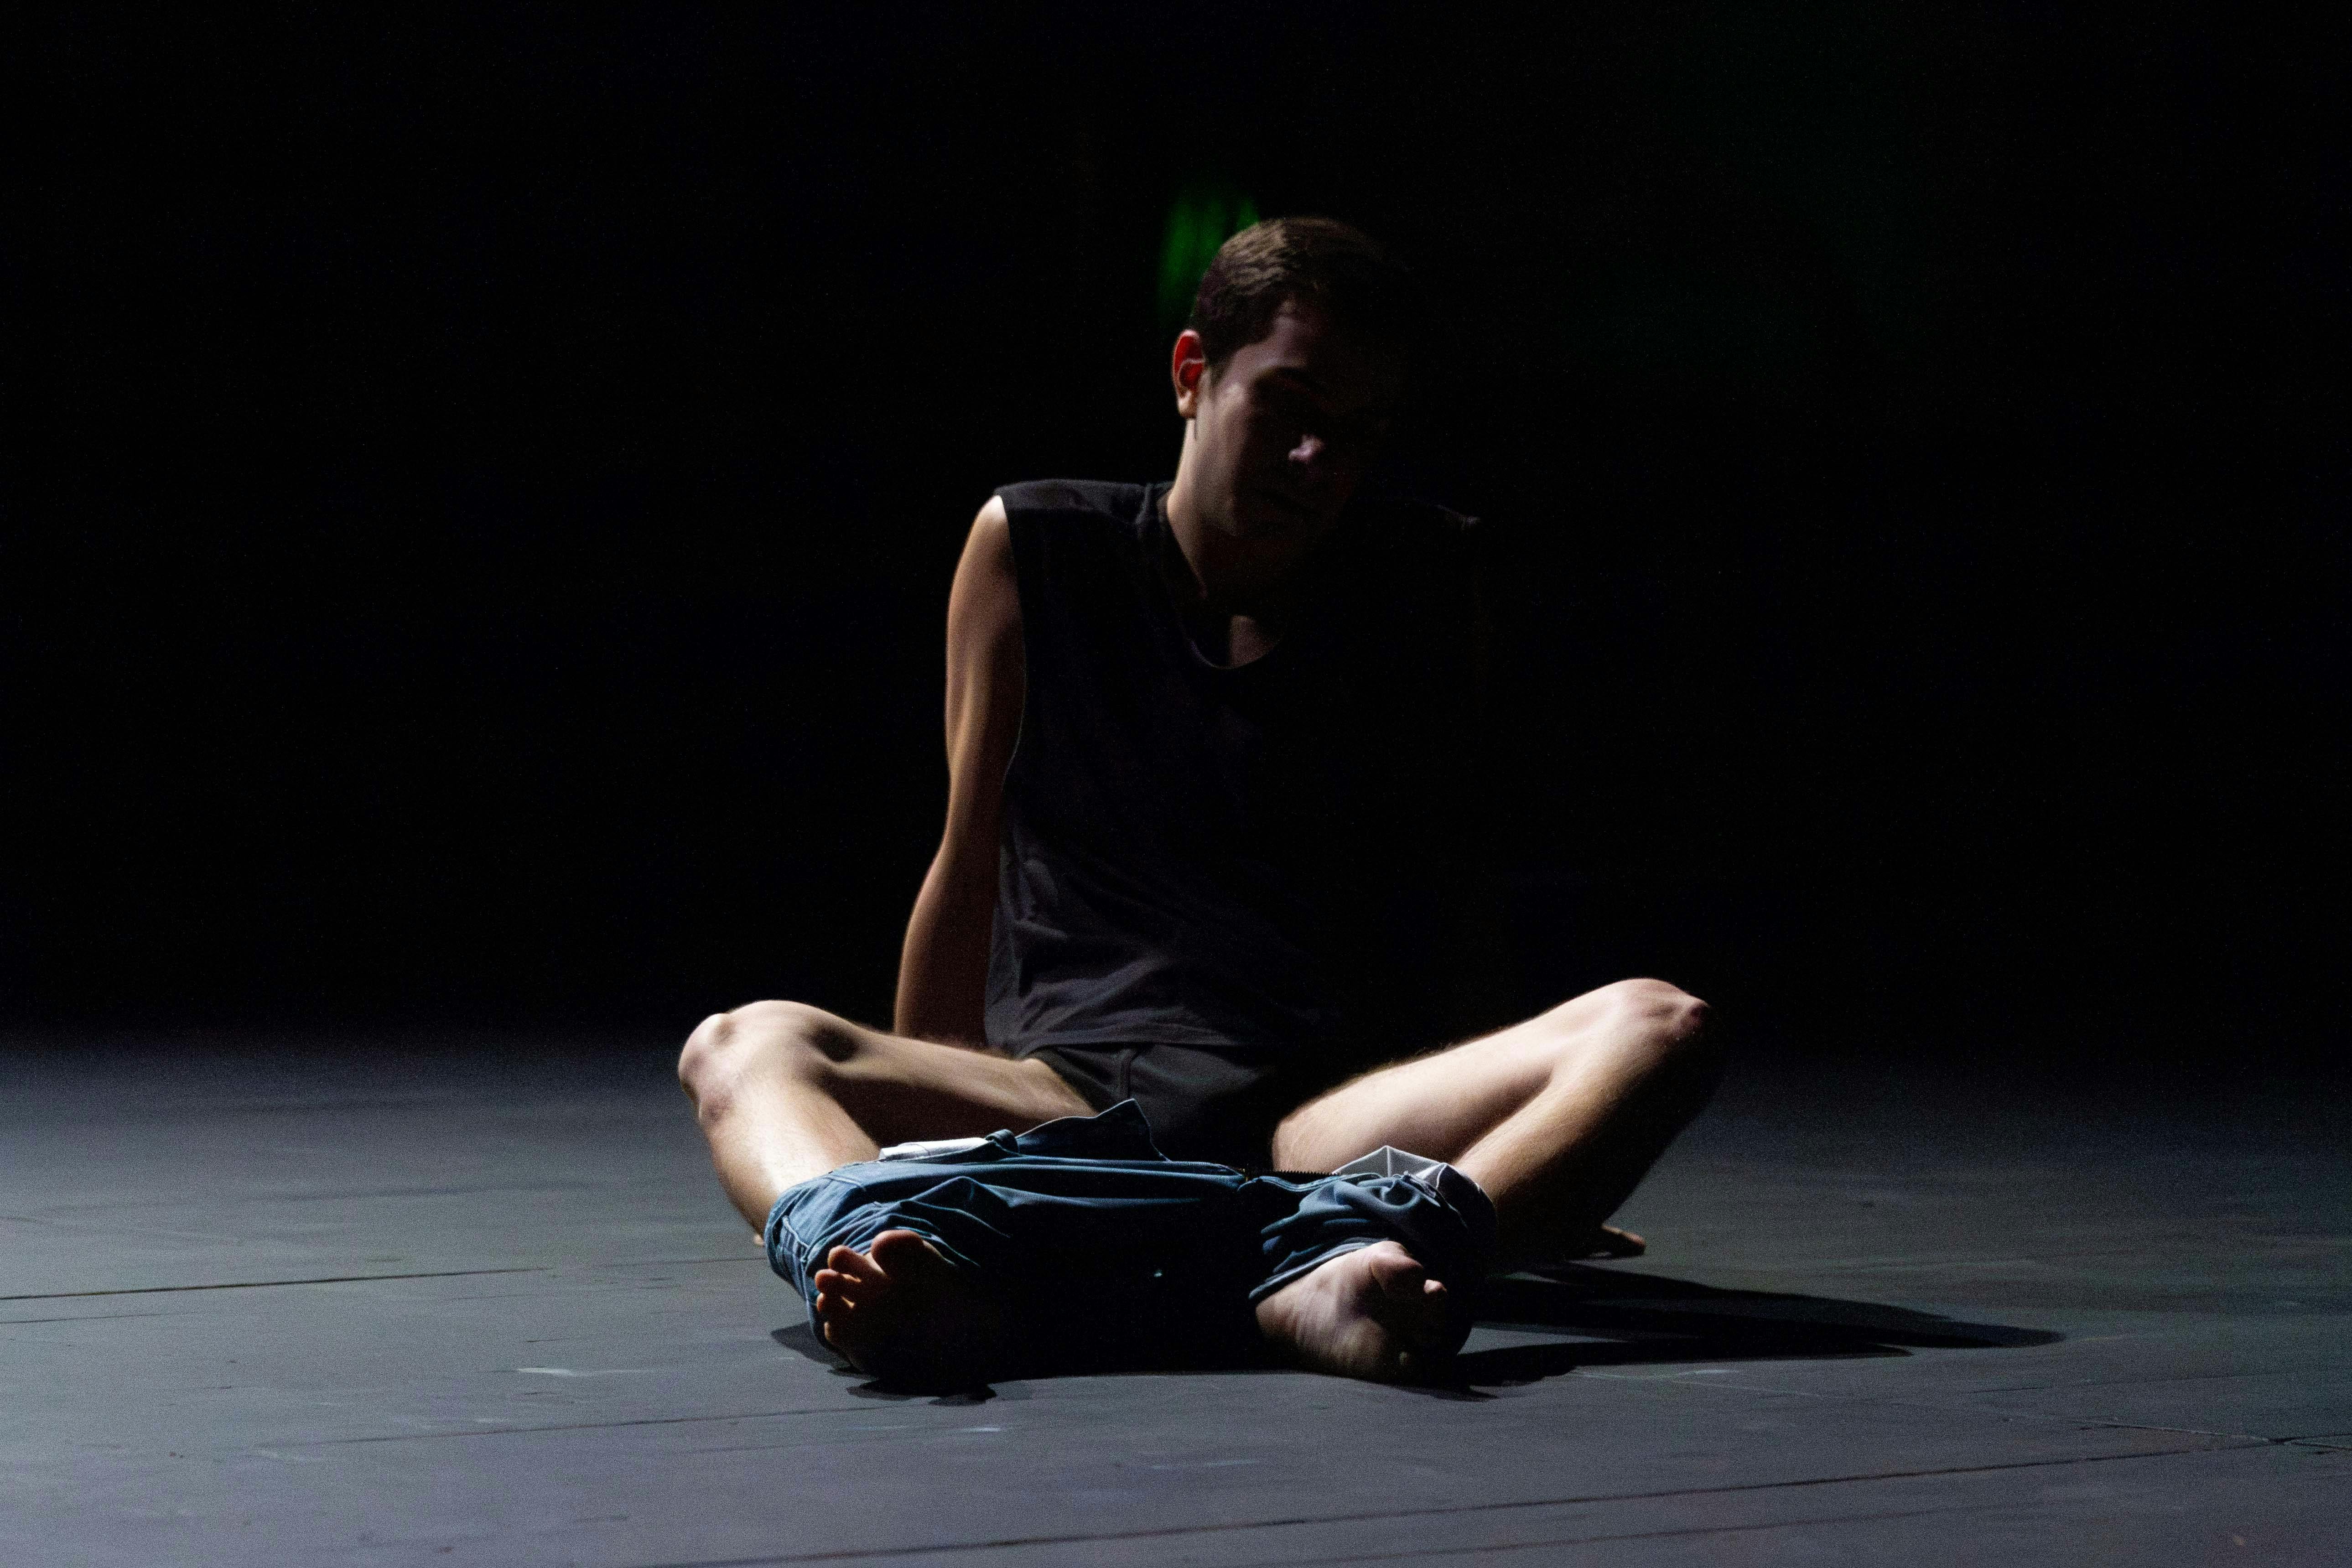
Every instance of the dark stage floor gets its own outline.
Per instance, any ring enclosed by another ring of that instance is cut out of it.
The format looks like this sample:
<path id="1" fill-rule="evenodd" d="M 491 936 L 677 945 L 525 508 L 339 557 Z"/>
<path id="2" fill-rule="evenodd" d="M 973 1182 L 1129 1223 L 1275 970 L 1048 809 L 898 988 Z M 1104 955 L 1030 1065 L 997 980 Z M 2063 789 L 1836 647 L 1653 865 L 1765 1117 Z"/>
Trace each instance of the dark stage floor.
<path id="1" fill-rule="evenodd" d="M 400 1051 L 65 1048 L 21 1042 L 0 1057 L 0 1316 L 5 1325 L 0 1563 L 2338 1563 L 2352 1560 L 2352 1139 L 2332 1095 L 2032 1092 L 2004 1108 L 1989 1086 L 1892 1073 L 1747 1065 L 1622 1216 L 1654 1239 L 1647 1259 L 1507 1283 L 1465 1357 L 1462 1390 L 1413 1392 L 1288 1373 L 1089 1378 L 1008 1384 L 962 1400 L 887 1397 L 832 1363 L 718 1194 L 659 1042 L 635 1060 L 500 1051 L 450 1064 Z"/>

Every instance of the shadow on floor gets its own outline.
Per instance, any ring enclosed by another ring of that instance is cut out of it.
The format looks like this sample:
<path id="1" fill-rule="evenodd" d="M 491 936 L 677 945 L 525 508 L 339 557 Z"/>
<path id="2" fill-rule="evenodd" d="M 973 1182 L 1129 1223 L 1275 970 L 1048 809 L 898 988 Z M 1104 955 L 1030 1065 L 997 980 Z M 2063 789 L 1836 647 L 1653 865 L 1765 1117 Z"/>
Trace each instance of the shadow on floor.
<path id="1" fill-rule="evenodd" d="M 847 1391 L 856 1397 L 890 1401 L 903 1401 L 926 1395 L 895 1388 L 867 1378 L 821 1341 L 814 1331 L 804 1322 L 772 1330 L 769 1337 L 776 1343 L 824 1368 L 837 1377 L 858 1381 L 859 1385 Z M 1001 1381 L 995 1384 L 979 1384 L 971 1389 L 929 1396 L 928 1403 L 941 1406 L 974 1405 L 1000 1398 L 1024 1400 L 1031 1396 L 1024 1384 Z"/>
<path id="2" fill-rule="evenodd" d="M 1488 1280 L 1478 1321 L 1484 1326 L 1577 1334 L 1577 1341 L 1475 1351 L 1456 1358 L 1453 1384 L 1461 1388 L 1523 1384 L 1591 1366 L 1769 1359 L 1903 1355 L 1911 1348 L 2005 1348 L 2052 1343 L 2063 1337 L 2053 1331 L 2003 1325 L 1974 1323 L 1884 1304 L 1792 1294 L 1724 1289 L 1654 1275 L 1571 1264 Z"/>
<path id="3" fill-rule="evenodd" d="M 1982 1349 L 2044 1345 L 2063 1338 L 2052 1331 L 1969 1322 L 1884 1304 L 1794 1294 L 1724 1289 L 1656 1275 L 1570 1264 L 1487 1280 L 1478 1321 L 1482 1327 L 1571 1334 L 1576 1338 L 1468 1352 L 1456 1358 L 1447 1380 L 1418 1390 L 1439 1396 L 1481 1398 L 1480 1388 L 1525 1384 L 1589 1367 L 1740 1361 L 1903 1356 L 1912 1348 Z M 773 1342 L 847 1378 L 860 1377 L 803 1322 L 772 1331 Z M 976 1404 L 996 1395 L 988 1388 L 934 1400 L 940 1404 Z M 854 1392 L 885 1399 L 910 1396 L 869 1383 Z"/>

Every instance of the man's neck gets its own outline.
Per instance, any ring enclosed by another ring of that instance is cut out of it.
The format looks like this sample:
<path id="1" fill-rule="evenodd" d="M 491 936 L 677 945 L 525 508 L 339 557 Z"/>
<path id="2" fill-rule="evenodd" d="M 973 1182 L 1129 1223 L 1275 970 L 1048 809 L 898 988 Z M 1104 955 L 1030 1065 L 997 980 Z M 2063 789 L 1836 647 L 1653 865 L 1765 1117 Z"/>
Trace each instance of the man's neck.
<path id="1" fill-rule="evenodd" d="M 1236 539 L 1181 507 L 1176 489 L 1166 499 L 1169 542 L 1160 566 L 1195 646 L 1212 662 L 1234 667 L 1249 664 L 1271 651 L 1286 631 L 1298 563 L 1311 546 L 1286 542 L 1276 550 Z"/>
<path id="2" fill-rule="evenodd" d="M 1262 617 L 1277 615 L 1287 601 L 1295 573 L 1317 541 L 1313 538 L 1259 541 L 1239 539 L 1205 518 L 1188 482 L 1182 467 L 1163 502 L 1170 531 L 1189 572 L 1191 595 L 1194 607 L 1203 612 Z"/>

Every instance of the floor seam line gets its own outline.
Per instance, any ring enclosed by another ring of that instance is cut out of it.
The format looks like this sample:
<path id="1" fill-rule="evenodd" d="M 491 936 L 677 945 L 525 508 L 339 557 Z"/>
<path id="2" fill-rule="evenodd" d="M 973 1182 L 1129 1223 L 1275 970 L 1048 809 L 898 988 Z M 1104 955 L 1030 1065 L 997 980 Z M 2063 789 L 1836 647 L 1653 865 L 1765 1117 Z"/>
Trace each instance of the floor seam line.
<path id="1" fill-rule="evenodd" d="M 1163 1539 L 1246 1531 L 1498 1513 L 1521 1510 L 1724 1496 L 1838 1485 L 2002 1472 L 2125 1460 L 2175 1458 L 2210 1450 L 2174 1449 L 2074 1456 L 2042 1459 L 1897 1471 L 1868 1472 L 1723 1487 L 1604 1494 L 1329 1515 L 1317 1515 L 1129 1531 L 1034 1536 L 890 1548 L 711 1559 L 672 1560 L 641 1564 L 637 1568 L 769 1568 L 773 1565 L 959 1553 L 1024 1547 Z"/>
<path id="2" fill-rule="evenodd" d="M 770 1419 L 803 1415 L 851 1415 L 866 1413 L 856 1407 L 823 1406 L 792 1409 L 628 1419 L 538 1426 L 497 1426 L 291 1441 L 257 1446 L 254 1451 L 351 1446 L 367 1444 L 512 1436 L 716 1422 Z"/>
<path id="3" fill-rule="evenodd" d="M 507 1267 L 501 1268 L 341 1276 L 220 1283 L 142 1287 L 108 1289 L 0 1295 L 0 1302 L 100 1298 L 131 1295 L 250 1289 L 334 1283 L 386 1281 L 551 1272 L 542 1267 Z"/>
<path id="4" fill-rule="evenodd" d="M 1969 1510 L 1965 1507 L 1898 1510 L 1724 1525 L 1695 1526 L 1666 1530 L 1552 1538 L 1529 1542 L 1513 1542 L 1474 1546 L 1422 1549 L 1405 1552 L 1286 1561 L 1279 1568 L 1316 1568 L 1319 1565 L 1464 1555 L 1473 1552 L 1507 1552 L 1570 1545 L 1605 1544 L 1642 1540 L 1757 1532 L 1761 1531 L 1929 1517 Z M 1271 1559 L 1249 1568 L 1276 1568 Z"/>
<path id="5" fill-rule="evenodd" d="M 1925 1411 L 1937 1414 L 1989 1415 L 2006 1420 L 2044 1422 L 2105 1430 L 2148 1431 L 2270 1444 L 2302 1440 L 2247 1432 L 2229 1432 L 2131 1422 L 2085 1415 L 2055 1415 L 1984 1405 L 1910 1399 L 1886 1399 L 1863 1394 L 1776 1387 L 1727 1381 L 1665 1378 L 1652 1380 L 1682 1387 L 1724 1390 L 1798 1397 L 1826 1402 L 1843 1402 L 1896 1409 Z M 1612 1374 L 1580 1369 L 1570 1375 L 1611 1379 Z"/>

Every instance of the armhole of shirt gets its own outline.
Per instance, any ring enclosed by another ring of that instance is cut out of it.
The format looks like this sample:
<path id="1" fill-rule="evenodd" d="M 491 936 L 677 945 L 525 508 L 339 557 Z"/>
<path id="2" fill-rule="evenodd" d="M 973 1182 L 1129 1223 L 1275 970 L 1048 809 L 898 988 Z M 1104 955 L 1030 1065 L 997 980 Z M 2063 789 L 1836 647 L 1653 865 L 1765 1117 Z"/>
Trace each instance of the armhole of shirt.
<path id="1" fill-rule="evenodd" d="M 1039 684 L 1034 678 L 1036 654 L 1034 632 L 1036 625 L 1033 582 L 1034 574 L 1031 559 L 1037 546 L 1036 524 L 1024 507 L 1007 492 L 1021 487 L 1004 486 L 994 493 L 1005 505 L 1008 525 L 1008 548 L 1012 559 L 1020 626 L 1023 688 L 1020 712 L 1013 745 L 1009 751 L 1001 786 L 1008 795 L 1024 761 L 1031 725 L 1033 695 Z"/>

